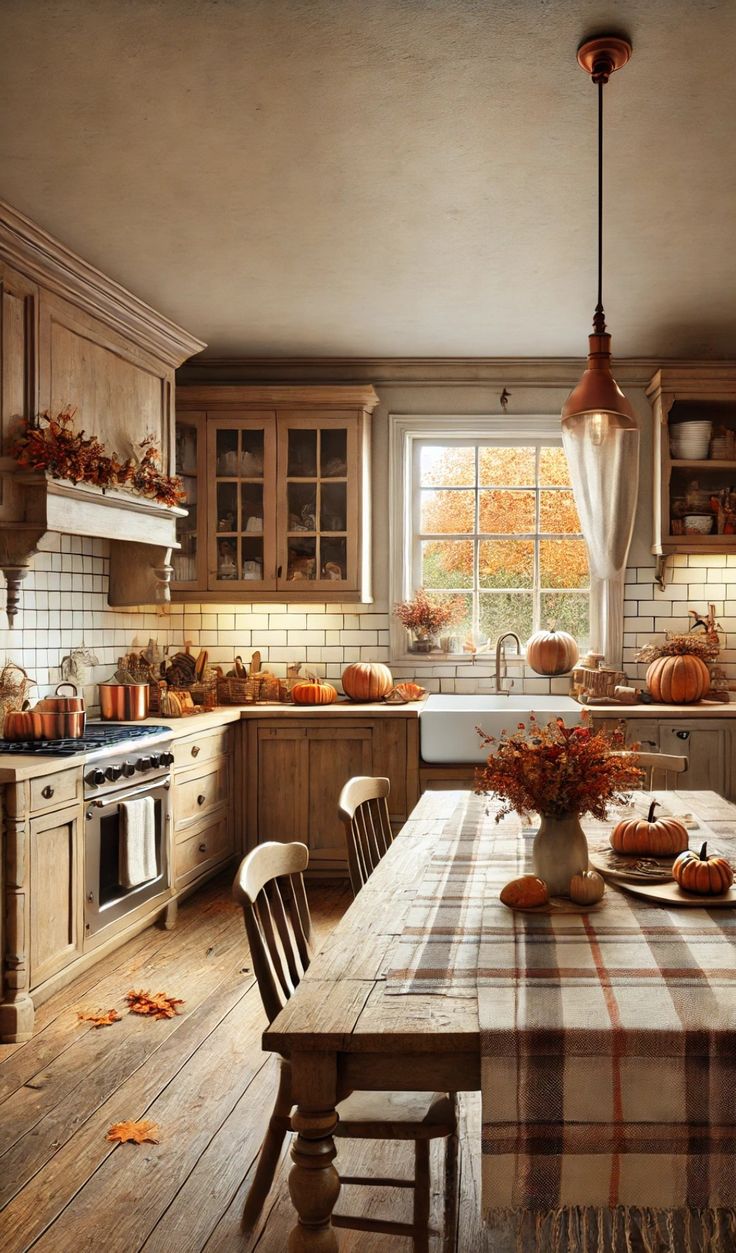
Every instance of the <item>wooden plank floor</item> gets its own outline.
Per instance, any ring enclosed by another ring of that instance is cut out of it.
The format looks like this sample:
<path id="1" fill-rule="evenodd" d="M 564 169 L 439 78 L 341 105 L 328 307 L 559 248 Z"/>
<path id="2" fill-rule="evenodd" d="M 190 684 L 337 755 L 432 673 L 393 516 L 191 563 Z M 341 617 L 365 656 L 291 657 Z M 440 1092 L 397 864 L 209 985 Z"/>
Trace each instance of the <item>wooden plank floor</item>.
<path id="1" fill-rule="evenodd" d="M 171 933 L 150 927 L 39 1008 L 35 1037 L 27 1044 L 0 1046 L 0 1247 L 7 1253 L 32 1249 L 49 1253 L 104 1249 L 106 1253 L 227 1253 L 284 1253 L 292 1215 L 286 1183 L 289 1164 L 286 1154 L 257 1229 L 246 1239 L 239 1230 L 240 1215 L 275 1092 L 276 1063 L 259 1045 L 265 1018 L 250 967 L 241 916 L 230 900 L 230 880 L 216 880 L 182 905 L 177 926 Z M 478 1226 L 478 1101 L 464 1101 L 459 1250 L 477 1250 L 482 1244 Z M 343 1145 L 338 1164 L 351 1173 L 412 1174 L 411 1150 L 407 1146 L 366 1143 Z M 340 1207 L 347 1212 L 409 1218 L 410 1194 L 404 1191 L 352 1188 L 344 1192 Z M 125 1013 L 124 995 L 131 987 L 159 991 L 184 999 L 181 1015 L 171 1020 L 153 1021 Z M 347 886 L 313 886 L 308 890 L 318 936 L 327 935 L 351 900 Z M 113 1122 L 146 1117 L 159 1124 L 160 1144 L 113 1145 L 104 1137 Z M 405 1238 L 341 1232 L 341 1247 L 348 1253 L 400 1253 L 412 1246 Z M 122 1013 L 122 1022 L 100 1030 L 78 1020 L 77 1012 L 114 1007 Z M 435 1146 L 433 1223 L 440 1225 L 441 1146 Z"/>

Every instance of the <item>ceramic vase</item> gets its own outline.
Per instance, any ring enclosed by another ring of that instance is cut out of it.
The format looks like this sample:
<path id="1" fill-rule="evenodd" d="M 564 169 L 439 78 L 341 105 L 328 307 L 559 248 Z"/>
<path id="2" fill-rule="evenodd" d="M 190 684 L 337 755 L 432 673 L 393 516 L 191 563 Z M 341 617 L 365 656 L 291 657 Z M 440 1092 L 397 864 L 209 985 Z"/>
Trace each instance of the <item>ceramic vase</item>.
<path id="1" fill-rule="evenodd" d="M 571 877 L 588 867 L 588 844 L 577 814 L 570 814 L 560 817 L 542 815 L 539 828 L 534 840 L 533 851 L 534 873 L 546 883 L 550 896 L 568 896 Z"/>

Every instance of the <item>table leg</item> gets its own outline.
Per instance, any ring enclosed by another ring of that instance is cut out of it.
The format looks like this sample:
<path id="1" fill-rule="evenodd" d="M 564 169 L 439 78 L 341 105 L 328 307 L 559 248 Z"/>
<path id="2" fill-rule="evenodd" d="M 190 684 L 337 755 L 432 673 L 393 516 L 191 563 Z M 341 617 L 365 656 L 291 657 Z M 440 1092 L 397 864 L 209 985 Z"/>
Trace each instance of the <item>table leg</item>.
<path id="1" fill-rule="evenodd" d="M 334 1054 L 318 1053 L 292 1053 L 292 1094 L 297 1107 L 292 1117 L 292 1127 L 297 1134 L 290 1149 L 293 1163 L 289 1178 L 289 1190 L 297 1215 L 297 1223 L 290 1233 L 288 1244 L 289 1253 L 338 1253 L 337 1233 L 331 1224 L 331 1215 L 340 1191 L 340 1180 L 333 1163 L 336 1153 L 333 1132 L 337 1124 L 336 1103 L 336 1058 Z"/>

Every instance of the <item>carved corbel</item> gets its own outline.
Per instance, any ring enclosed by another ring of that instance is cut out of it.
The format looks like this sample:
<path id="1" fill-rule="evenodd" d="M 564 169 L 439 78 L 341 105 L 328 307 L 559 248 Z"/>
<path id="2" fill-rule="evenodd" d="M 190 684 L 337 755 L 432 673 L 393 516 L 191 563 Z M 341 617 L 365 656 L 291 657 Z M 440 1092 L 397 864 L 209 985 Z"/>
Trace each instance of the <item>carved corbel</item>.
<path id="1" fill-rule="evenodd" d="M 158 545 L 138 543 L 132 545 L 124 541 L 112 541 L 111 547 L 109 593 L 109 603 L 114 606 L 127 606 L 168 603 L 171 599 L 170 584 L 173 573 L 171 562 L 172 548 Z"/>
<path id="2" fill-rule="evenodd" d="M 39 542 L 45 533 L 45 528 L 39 527 L 32 528 L 9 524 L 0 529 L 0 565 L 6 581 L 7 593 L 6 609 L 8 625 L 12 628 L 19 606 L 21 584 L 28 574 L 32 560 L 38 551 Z"/>

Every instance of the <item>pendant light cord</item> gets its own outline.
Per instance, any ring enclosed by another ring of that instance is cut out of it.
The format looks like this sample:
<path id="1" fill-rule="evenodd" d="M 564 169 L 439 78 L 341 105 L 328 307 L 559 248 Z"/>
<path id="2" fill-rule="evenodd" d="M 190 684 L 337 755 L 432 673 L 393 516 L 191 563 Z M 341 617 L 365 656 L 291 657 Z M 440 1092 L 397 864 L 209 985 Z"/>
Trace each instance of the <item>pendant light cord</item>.
<path id="1" fill-rule="evenodd" d="M 603 90 L 605 79 L 599 76 L 597 83 L 598 95 L 598 208 L 597 212 L 598 252 L 598 288 L 597 303 L 593 323 L 594 331 L 599 334 L 605 332 L 605 316 L 603 308 L 602 290 L 603 250 Z"/>

